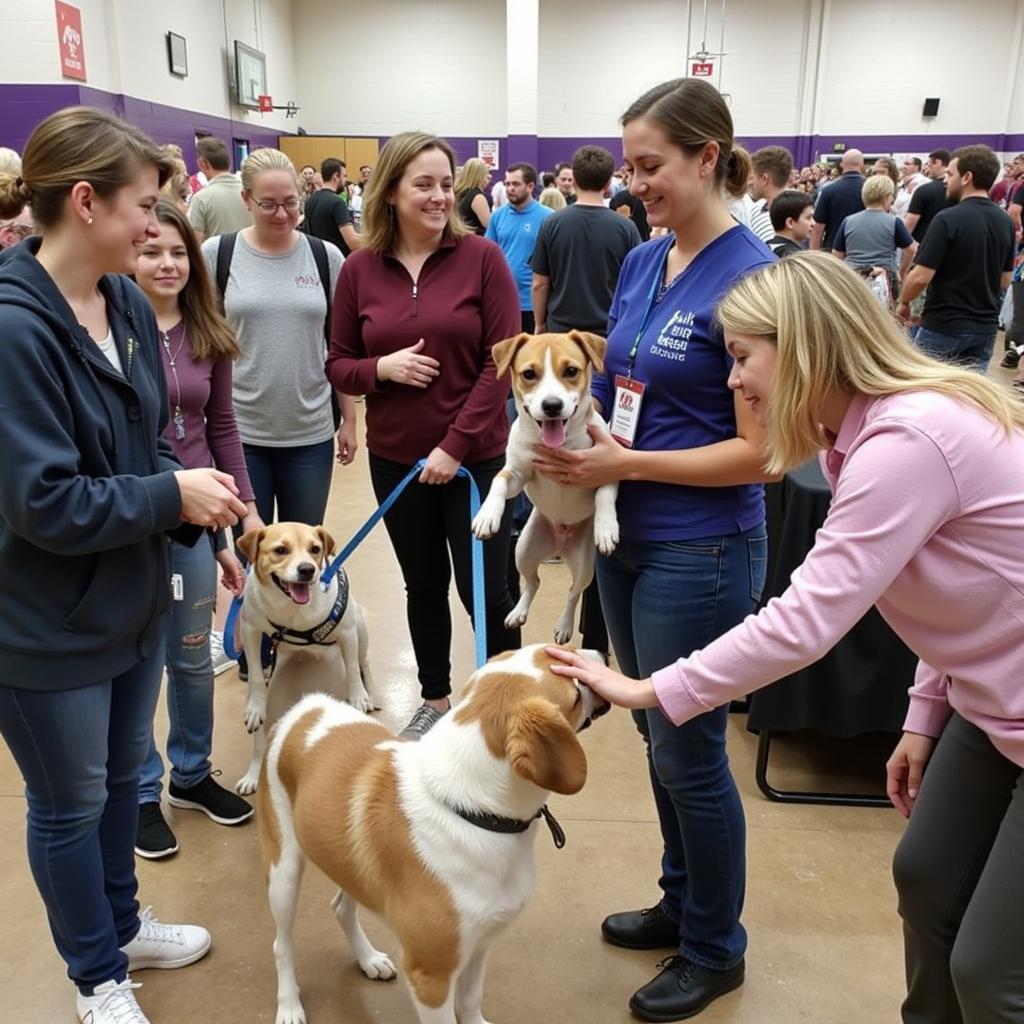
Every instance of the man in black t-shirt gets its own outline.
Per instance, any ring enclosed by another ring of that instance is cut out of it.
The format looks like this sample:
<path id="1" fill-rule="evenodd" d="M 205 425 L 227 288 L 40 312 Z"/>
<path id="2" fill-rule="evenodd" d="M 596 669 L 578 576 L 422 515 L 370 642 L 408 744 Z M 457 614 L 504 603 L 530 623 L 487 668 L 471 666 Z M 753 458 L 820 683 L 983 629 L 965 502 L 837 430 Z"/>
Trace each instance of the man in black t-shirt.
<path id="1" fill-rule="evenodd" d="M 641 241 L 648 241 L 650 237 L 650 231 L 645 208 L 639 197 L 630 194 L 629 189 L 632 173 L 630 168 L 624 167 L 622 171 L 623 187 L 612 196 L 609 205 L 609 209 L 624 217 L 631 219 L 638 231 Z"/>
<path id="2" fill-rule="evenodd" d="M 955 205 L 937 212 L 917 253 L 916 262 L 905 280 L 895 315 L 903 320 L 910 318 L 909 303 L 927 287 L 922 323 L 915 335 L 916 344 L 934 356 L 956 361 L 985 374 L 997 334 L 1001 293 L 1009 286 L 1015 251 L 1014 229 L 1009 217 L 987 195 L 1001 169 L 998 158 L 988 146 L 974 145 L 955 150 L 947 174 L 948 197 Z"/>
<path id="3" fill-rule="evenodd" d="M 948 149 L 938 149 L 930 154 L 928 167 L 926 172 L 932 180 L 927 184 L 919 186 L 912 194 L 905 222 L 914 240 L 919 244 L 923 242 L 929 226 L 937 213 L 951 205 L 947 192 L 945 180 L 951 158 Z"/>
<path id="4" fill-rule="evenodd" d="M 863 155 L 860 150 L 850 149 L 843 154 L 841 164 L 842 174 L 840 178 L 820 190 L 814 213 L 814 223 L 809 244 L 810 248 L 831 251 L 834 239 L 841 223 L 848 216 L 864 209 L 861 193 L 865 180 Z"/>
<path id="5" fill-rule="evenodd" d="M 345 200 L 338 193 L 346 186 L 346 170 L 344 162 L 334 158 L 326 158 L 321 165 L 321 174 L 325 186 L 313 193 L 306 202 L 304 227 L 307 233 L 338 246 L 346 257 L 353 251 L 361 247 L 361 238 L 355 229 L 352 215 Z"/>
<path id="6" fill-rule="evenodd" d="M 608 314 L 621 265 L 627 253 L 642 241 L 633 223 L 603 207 L 603 194 L 614 171 L 614 159 L 611 153 L 599 146 L 583 146 L 574 155 L 572 169 L 578 200 L 573 206 L 556 212 L 541 224 L 530 262 L 533 273 L 532 292 L 537 334 L 544 331 L 563 332 L 576 329 L 606 336 Z"/>

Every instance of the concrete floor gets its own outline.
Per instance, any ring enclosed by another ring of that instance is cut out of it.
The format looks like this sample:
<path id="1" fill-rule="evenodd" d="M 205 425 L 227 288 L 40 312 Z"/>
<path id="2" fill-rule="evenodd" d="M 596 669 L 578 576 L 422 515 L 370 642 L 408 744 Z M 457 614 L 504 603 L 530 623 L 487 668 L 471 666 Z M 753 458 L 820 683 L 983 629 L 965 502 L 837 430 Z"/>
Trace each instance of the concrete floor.
<path id="1" fill-rule="evenodd" d="M 699 1016 L 705 1024 L 876 1024 L 897 1021 L 902 992 L 902 948 L 889 863 L 904 824 L 894 810 L 781 805 L 766 801 L 753 784 L 756 737 L 746 731 L 744 715 L 733 715 L 728 747 L 748 818 L 748 885 L 744 922 L 749 933 L 746 984 Z M 618 711 L 603 719 L 583 736 L 591 768 L 583 793 L 550 802 L 569 838 L 564 851 L 555 850 L 545 830 L 537 830 L 537 889 L 527 910 L 495 946 L 487 978 L 483 1011 L 496 1024 L 548 1021 L 618 1024 L 630 1020 L 628 997 L 655 974 L 659 954 L 616 949 L 601 942 L 599 925 L 603 915 L 656 902 L 660 840 L 639 736 L 626 713 Z M 213 932 L 214 948 L 203 961 L 180 972 L 139 971 L 139 1001 L 154 1024 L 273 1022 L 276 1011 L 272 932 L 254 826 L 219 827 L 197 812 L 166 809 L 181 851 L 163 862 L 139 861 L 140 898 L 161 920 L 202 923 Z M 0 745 L 0 935 L 5 952 L 0 959 L 1 1022 L 72 1024 L 74 993 L 50 939 L 45 914 L 25 862 L 22 782 L 5 747 Z M 314 869 L 307 872 L 296 927 L 299 979 L 310 1024 L 414 1024 L 415 1014 L 403 983 L 377 983 L 363 978 L 328 906 L 334 888 Z M 400 728 L 418 702 L 400 575 L 382 526 L 377 529 L 348 562 L 354 592 L 366 612 L 371 638 L 370 659 L 379 687 L 387 691 L 383 722 Z M 853 747 L 827 762 L 851 765 L 846 778 L 826 774 L 812 747 L 784 741 L 773 748 L 773 779 L 780 787 L 882 789 L 882 763 Z M 242 725 L 244 688 L 233 670 L 217 678 L 214 763 L 231 785 L 247 767 L 250 743 Z M 373 506 L 364 451 L 353 467 L 337 470 L 326 524 L 337 539 L 348 539 Z M 543 566 L 544 584 L 524 635 L 525 642 L 545 641 L 561 607 L 567 578 L 564 566 Z M 473 645 L 468 620 L 458 608 L 453 649 L 453 681 L 465 680 L 472 669 Z M 364 913 L 369 934 L 382 950 L 397 951 L 384 925 Z M 161 743 L 166 735 L 166 712 L 161 706 L 155 726 Z"/>

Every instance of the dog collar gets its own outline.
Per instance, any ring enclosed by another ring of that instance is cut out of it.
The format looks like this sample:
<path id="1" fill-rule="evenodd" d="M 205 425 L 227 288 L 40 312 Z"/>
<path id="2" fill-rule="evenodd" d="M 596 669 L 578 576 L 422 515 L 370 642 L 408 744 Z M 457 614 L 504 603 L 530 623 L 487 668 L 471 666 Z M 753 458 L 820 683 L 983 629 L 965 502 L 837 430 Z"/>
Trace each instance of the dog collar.
<path id="1" fill-rule="evenodd" d="M 340 567 L 336 574 L 338 585 L 335 601 L 326 619 L 315 627 L 308 630 L 295 630 L 270 622 L 275 631 L 271 634 L 271 640 L 275 643 L 283 642 L 299 646 L 326 645 L 336 641 L 326 639 L 334 630 L 344 615 L 349 601 L 349 580 L 344 570 Z"/>
<path id="2" fill-rule="evenodd" d="M 534 817 L 527 820 L 504 817 L 486 813 L 466 811 L 460 808 L 451 808 L 455 813 L 464 820 L 485 830 L 497 833 L 510 834 L 522 833 L 529 829 L 535 820 L 543 817 L 550 830 L 555 847 L 561 850 L 566 844 L 566 834 L 546 805 L 541 807 Z"/>

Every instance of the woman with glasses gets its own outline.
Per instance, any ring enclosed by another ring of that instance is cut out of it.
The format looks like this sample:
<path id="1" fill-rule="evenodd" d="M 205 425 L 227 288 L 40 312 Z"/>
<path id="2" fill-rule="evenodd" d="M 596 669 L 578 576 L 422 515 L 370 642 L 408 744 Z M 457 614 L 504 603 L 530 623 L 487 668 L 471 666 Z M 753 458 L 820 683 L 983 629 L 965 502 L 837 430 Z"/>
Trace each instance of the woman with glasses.
<path id="1" fill-rule="evenodd" d="M 335 433 L 330 387 L 324 375 L 326 296 L 310 240 L 296 229 L 300 214 L 300 180 L 290 159 L 278 150 L 267 148 L 254 150 L 241 166 L 242 197 L 253 216 L 253 224 L 236 234 L 224 296 L 225 315 L 242 351 L 234 366 L 233 396 L 238 427 L 260 518 L 269 524 L 276 518 L 315 524 L 323 522 L 331 480 Z M 338 461 L 351 464 L 356 450 L 354 399 L 341 398 L 342 421 L 338 433 Z M 327 245 L 331 296 L 344 258 L 337 247 Z M 211 274 L 216 276 L 220 237 L 206 240 L 201 249 Z"/>

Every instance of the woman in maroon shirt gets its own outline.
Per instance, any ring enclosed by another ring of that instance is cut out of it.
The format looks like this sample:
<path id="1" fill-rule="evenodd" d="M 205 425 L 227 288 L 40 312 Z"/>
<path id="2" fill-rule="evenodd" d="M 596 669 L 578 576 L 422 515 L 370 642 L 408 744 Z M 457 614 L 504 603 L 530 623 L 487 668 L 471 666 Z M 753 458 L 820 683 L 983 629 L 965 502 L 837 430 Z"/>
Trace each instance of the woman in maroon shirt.
<path id="1" fill-rule="evenodd" d="M 346 260 L 337 284 L 327 374 L 333 386 L 344 394 L 366 394 L 367 446 L 376 499 L 382 502 L 418 459 L 426 458 L 426 467 L 384 518 L 406 585 L 408 618 L 424 702 L 402 734 L 418 740 L 449 708 L 451 623 L 447 596 L 453 564 L 459 597 L 468 612 L 472 606 L 471 554 L 467 481 L 455 473 L 465 463 L 484 495 L 503 464 L 508 430 L 505 406 L 508 382 L 497 379 L 490 351 L 493 344 L 520 331 L 518 290 L 498 246 L 471 233 L 454 212 L 455 155 L 446 141 L 421 132 L 397 134 L 384 146 L 362 204 L 364 247 Z M 507 513 L 499 533 L 484 544 L 487 655 L 520 646 L 520 631 L 505 629 L 504 619 L 514 606 L 506 584 L 511 522 Z"/>
<path id="2" fill-rule="evenodd" d="M 135 277 L 156 312 L 169 408 L 166 436 L 186 469 L 212 467 L 232 475 L 247 509 L 243 530 L 261 525 L 244 459 L 232 401 L 232 361 L 240 352 L 233 334 L 219 312 L 209 276 L 189 221 L 174 204 L 161 200 L 153 210 L 160 233 L 141 248 Z M 204 536 L 193 548 L 171 541 L 173 603 L 166 640 L 167 698 L 170 723 L 167 750 L 171 766 L 168 800 L 173 806 L 201 810 L 218 824 L 237 824 L 252 816 L 251 805 L 213 780 L 210 761 L 213 723 L 213 671 L 210 652 L 210 630 L 216 595 L 216 565 L 220 565 L 225 586 L 239 594 L 244 583 L 243 569 L 221 533 Z M 139 786 L 140 812 L 135 853 L 151 860 L 169 856 L 179 847 L 161 812 L 160 797 L 164 766 L 154 740 L 141 771 Z"/>

